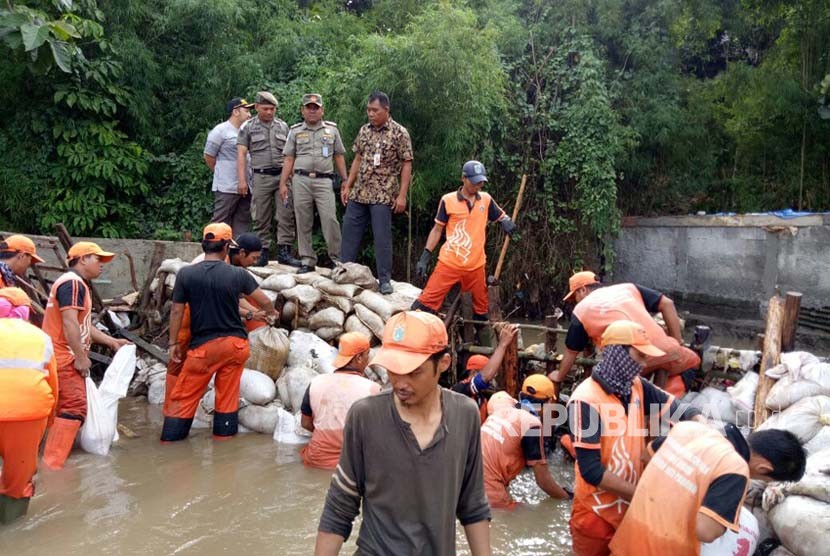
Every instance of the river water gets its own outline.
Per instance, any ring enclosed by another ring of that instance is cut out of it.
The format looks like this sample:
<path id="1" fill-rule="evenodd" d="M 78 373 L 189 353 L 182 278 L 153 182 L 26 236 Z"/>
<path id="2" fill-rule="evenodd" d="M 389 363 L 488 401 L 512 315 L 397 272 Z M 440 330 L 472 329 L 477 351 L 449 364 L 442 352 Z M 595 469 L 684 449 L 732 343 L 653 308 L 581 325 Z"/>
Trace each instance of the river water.
<path id="1" fill-rule="evenodd" d="M 13 556 L 127 554 L 165 555 L 260 554 L 303 555 L 312 554 L 318 521 L 332 473 L 304 467 L 294 446 L 277 445 L 270 436 L 246 432 L 229 441 L 213 441 L 209 429 L 194 429 L 188 441 L 162 446 L 158 439 L 162 419 L 159 407 L 148 405 L 144 398 L 121 400 L 119 421 L 139 435 L 136 439 L 123 436 L 107 457 L 94 456 L 75 449 L 63 471 L 40 470 L 36 480 L 36 490 L 27 516 L 0 529 L 0 554 Z M 494 510 L 491 534 L 495 555 L 570 555 L 567 521 L 571 504 L 550 499 L 540 491 L 527 470 L 510 487 L 515 499 L 524 503 L 513 511 Z M 561 450 L 551 457 L 550 465 L 556 479 L 570 487 L 573 483 L 573 467 L 562 459 Z M 359 517 L 353 534 L 340 553 L 352 555 Z M 458 535 L 459 554 L 469 554 L 460 525 Z"/>

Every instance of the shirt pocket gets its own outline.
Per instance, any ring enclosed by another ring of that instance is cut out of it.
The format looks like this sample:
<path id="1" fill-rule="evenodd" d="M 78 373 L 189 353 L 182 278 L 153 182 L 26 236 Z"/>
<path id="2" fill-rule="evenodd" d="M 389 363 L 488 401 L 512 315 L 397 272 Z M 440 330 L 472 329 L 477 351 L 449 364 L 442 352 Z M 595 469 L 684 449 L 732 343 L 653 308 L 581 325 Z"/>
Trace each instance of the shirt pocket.
<path id="1" fill-rule="evenodd" d="M 232 342 L 233 348 L 233 361 L 242 365 L 248 360 L 250 352 L 248 339 L 235 338 Z"/>
<path id="2" fill-rule="evenodd" d="M 313 143 L 309 134 L 299 134 L 296 139 L 296 144 L 295 151 L 297 155 L 312 155 L 312 147 Z"/>
<path id="3" fill-rule="evenodd" d="M 253 152 L 258 152 L 266 150 L 269 146 L 269 143 L 267 137 L 264 133 L 257 132 L 250 135 L 250 150 Z"/>

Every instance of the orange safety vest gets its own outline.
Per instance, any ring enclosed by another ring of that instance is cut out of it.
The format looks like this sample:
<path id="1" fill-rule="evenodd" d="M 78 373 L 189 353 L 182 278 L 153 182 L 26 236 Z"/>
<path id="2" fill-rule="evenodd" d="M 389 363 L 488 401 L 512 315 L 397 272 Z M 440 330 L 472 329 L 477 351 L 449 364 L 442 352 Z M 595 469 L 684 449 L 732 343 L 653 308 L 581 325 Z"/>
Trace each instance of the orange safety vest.
<path id="1" fill-rule="evenodd" d="M 489 416 L 481 428 L 481 446 L 485 489 L 491 507 L 509 507 L 513 502 L 507 490 L 509 483 L 528 465 L 545 462 L 543 450 L 541 461 L 527 462 L 522 447 L 522 436 L 536 426 L 540 435 L 542 434 L 542 424 L 539 418 L 524 410 L 513 407 L 502 407 Z"/>
<path id="2" fill-rule="evenodd" d="M 483 267 L 486 262 L 485 248 L 486 238 L 486 227 L 489 221 L 488 217 L 490 206 L 493 201 L 490 195 L 484 192 L 479 193 L 471 208 L 467 205 L 467 200 L 463 198 L 459 199 L 458 191 L 443 195 L 442 199 L 448 218 L 446 225 L 446 240 L 439 252 L 439 261 L 457 270 L 473 270 Z"/>
<path id="3" fill-rule="evenodd" d="M 40 419 L 54 416 L 58 395 L 57 366 L 50 337 L 34 325 L 20 319 L 2 318 L 0 322 L 0 401 L 0 421 L 22 421 Z"/>
<path id="4" fill-rule="evenodd" d="M 63 328 L 62 313 L 56 298 L 58 287 L 67 282 L 72 282 L 74 288 L 83 288 L 85 291 L 83 307 L 79 309 L 78 322 L 80 327 L 81 341 L 87 354 L 91 346 L 91 316 L 92 302 L 89 290 L 83 279 L 76 273 L 69 271 L 59 277 L 52 286 L 43 321 L 43 329 L 52 339 L 58 368 L 63 369 L 72 367 L 76 356 L 72 351 L 66 339 Z"/>
<path id="5" fill-rule="evenodd" d="M 696 534 L 696 518 L 699 511 L 732 531 L 739 531 L 739 522 L 742 503 L 738 505 L 732 521 L 727 521 L 714 512 L 701 506 L 708 488 L 718 477 L 728 474 L 737 474 L 749 478 L 749 466 L 724 436 L 708 425 L 686 420 L 675 425 L 646 468 L 628 511 L 610 546 L 612 553 L 622 555 L 634 554 L 651 555 L 696 556 L 700 554 L 700 543 Z"/>
<path id="6" fill-rule="evenodd" d="M 309 466 L 333 470 L 338 464 L 343 441 L 343 431 L 348 411 L 356 401 L 379 392 L 381 386 L 356 373 L 345 371 L 339 371 L 315 377 L 310 384 L 310 402 L 314 427 L 310 442 L 301 452 L 304 463 Z"/>
<path id="7" fill-rule="evenodd" d="M 601 423 L 601 438 L 599 444 L 587 443 L 581 436 L 581 426 L 575 426 L 573 446 L 577 448 L 599 449 L 602 466 L 608 471 L 633 484 L 637 484 L 642 472 L 641 454 L 645 444 L 646 433 L 645 413 L 643 405 L 643 389 L 640 377 L 634 378 L 627 415 L 619 398 L 606 392 L 593 378 L 588 378 L 577 387 L 569 401 L 569 405 L 579 401 L 587 403 L 598 413 Z M 604 490 L 585 481 L 580 472 L 578 463 L 574 462 L 575 478 L 573 513 L 578 514 L 578 509 L 595 514 L 616 528 L 625 514 L 629 502 L 615 494 Z M 575 410 L 579 419 L 579 405 L 575 405 Z"/>

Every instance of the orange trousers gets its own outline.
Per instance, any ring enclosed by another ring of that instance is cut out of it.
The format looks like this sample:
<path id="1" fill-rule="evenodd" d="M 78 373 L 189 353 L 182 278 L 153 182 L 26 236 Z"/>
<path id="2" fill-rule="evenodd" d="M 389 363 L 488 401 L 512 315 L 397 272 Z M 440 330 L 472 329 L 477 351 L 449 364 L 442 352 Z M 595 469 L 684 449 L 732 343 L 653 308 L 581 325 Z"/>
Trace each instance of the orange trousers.
<path id="1" fill-rule="evenodd" d="M 57 372 L 59 388 L 58 391 L 58 400 L 56 416 L 84 421 L 87 413 L 87 403 L 85 378 L 78 373 L 74 366 L 71 365 L 67 368 L 58 368 Z"/>
<path id="2" fill-rule="evenodd" d="M 0 472 L 0 495 L 5 495 L 11 498 L 31 498 L 34 493 L 34 485 L 32 479 L 37 469 L 37 462 L 39 445 L 47 426 L 48 416 L 40 419 L 21 421 L 0 421 L 0 455 L 3 459 L 3 466 Z"/>
<path id="3" fill-rule="evenodd" d="M 484 266 L 469 270 L 459 270 L 445 264 L 439 260 L 418 300 L 423 305 L 435 311 L 439 311 L 447 294 L 454 285 L 460 282 L 462 292 L 471 292 L 472 296 L 474 313 L 478 315 L 487 315 L 489 306 Z"/>
<path id="4" fill-rule="evenodd" d="M 569 525 L 572 541 L 572 550 L 576 556 L 610 556 L 609 545 L 616 531 L 612 525 L 582 505 L 573 505 Z"/>

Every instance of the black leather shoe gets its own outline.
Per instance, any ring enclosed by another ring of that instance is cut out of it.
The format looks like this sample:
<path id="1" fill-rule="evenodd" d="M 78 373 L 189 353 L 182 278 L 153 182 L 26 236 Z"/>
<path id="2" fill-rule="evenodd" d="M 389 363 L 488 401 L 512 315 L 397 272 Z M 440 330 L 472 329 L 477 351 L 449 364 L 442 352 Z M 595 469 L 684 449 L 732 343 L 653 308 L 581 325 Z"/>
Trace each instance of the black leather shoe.
<path id="1" fill-rule="evenodd" d="M 297 274 L 302 274 L 311 272 L 316 271 L 314 267 L 308 265 L 302 264 L 299 269 L 298 268 Z"/>
<path id="2" fill-rule="evenodd" d="M 302 267 L 302 262 L 298 259 L 294 258 L 291 252 L 291 245 L 279 245 L 278 248 L 277 261 L 281 264 L 283 264 L 295 267 Z"/>
<path id="3" fill-rule="evenodd" d="M 384 282 L 380 284 L 380 293 L 385 295 L 392 294 L 394 291 L 393 287 L 390 282 Z"/>

